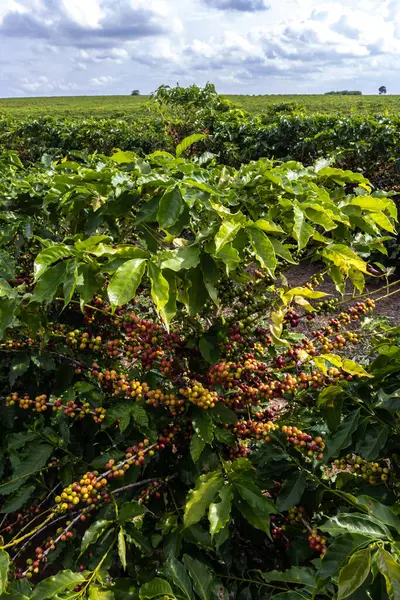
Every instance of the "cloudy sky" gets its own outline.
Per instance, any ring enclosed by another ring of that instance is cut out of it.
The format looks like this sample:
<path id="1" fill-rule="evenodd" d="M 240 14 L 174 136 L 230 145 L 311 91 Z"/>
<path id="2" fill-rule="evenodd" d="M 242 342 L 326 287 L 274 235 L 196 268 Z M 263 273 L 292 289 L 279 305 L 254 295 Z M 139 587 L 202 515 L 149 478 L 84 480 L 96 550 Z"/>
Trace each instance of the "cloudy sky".
<path id="1" fill-rule="evenodd" d="M 386 85 L 390 93 L 400 93 L 400 0 L 62 0 L 0 0 L 0 96 L 128 94 L 134 87 L 147 94 L 163 83 L 187 85 L 194 82 L 201 85 L 211 80 L 221 93 L 321 93 L 334 89 L 360 89 L 366 94 L 375 94 L 380 85 Z"/>

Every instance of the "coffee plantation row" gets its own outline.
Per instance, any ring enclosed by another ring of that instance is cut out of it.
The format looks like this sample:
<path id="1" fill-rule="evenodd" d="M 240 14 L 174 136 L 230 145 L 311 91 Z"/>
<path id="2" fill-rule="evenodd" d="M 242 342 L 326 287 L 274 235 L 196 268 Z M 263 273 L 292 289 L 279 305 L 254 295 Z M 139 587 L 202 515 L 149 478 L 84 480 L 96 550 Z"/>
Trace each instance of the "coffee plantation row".
<path id="1" fill-rule="evenodd" d="M 278 102 L 267 106 L 266 110 L 252 114 L 238 108 L 229 101 L 218 96 L 213 86 L 209 83 L 203 90 L 194 86 L 187 88 L 161 86 L 153 95 L 151 102 L 138 104 L 138 108 L 123 115 L 116 105 L 115 116 L 101 118 L 84 115 L 72 118 L 59 115 L 22 117 L 0 112 L 0 148 L 17 151 L 23 162 L 38 161 L 46 152 L 52 157 L 61 156 L 65 153 L 80 152 L 110 154 L 113 148 L 123 148 L 143 155 L 159 150 L 173 150 L 183 138 L 206 131 L 207 135 L 202 144 L 191 150 L 196 153 L 207 151 L 214 154 L 219 162 L 235 166 L 267 156 L 278 160 L 297 160 L 309 165 L 319 158 L 333 158 L 341 167 L 363 172 L 378 187 L 387 189 L 400 184 L 395 162 L 400 158 L 399 146 L 400 120 L 397 114 L 389 115 L 387 111 L 374 115 L 350 114 L 334 111 L 309 114 L 299 102 Z"/>
<path id="2" fill-rule="evenodd" d="M 123 143 L 75 150 L 62 144 L 43 143 L 44 156 L 32 163 L 46 133 L 38 121 L 26 145 L 30 156 L 10 142 L 0 155 L 0 422 L 0 600 L 231 600 L 399 599 L 400 590 L 400 329 L 374 312 L 387 297 L 396 302 L 399 282 L 376 269 L 376 256 L 391 263 L 387 248 L 396 234 L 397 212 L 394 192 L 376 189 L 362 173 L 334 167 L 328 160 L 276 162 L 267 157 L 225 160 L 201 106 L 213 92 L 163 88 L 157 97 L 176 126 L 167 136 L 143 123 L 143 135 L 160 140 L 137 153 Z M 242 120 L 238 111 L 218 100 L 214 111 Z M 311 261 L 314 273 L 292 283 L 292 267 L 305 271 Z M 89 134 L 83 122 L 74 124 L 76 140 Z M 330 281 L 338 293 L 322 292 Z M 96 135 L 107 135 L 100 122 Z"/>

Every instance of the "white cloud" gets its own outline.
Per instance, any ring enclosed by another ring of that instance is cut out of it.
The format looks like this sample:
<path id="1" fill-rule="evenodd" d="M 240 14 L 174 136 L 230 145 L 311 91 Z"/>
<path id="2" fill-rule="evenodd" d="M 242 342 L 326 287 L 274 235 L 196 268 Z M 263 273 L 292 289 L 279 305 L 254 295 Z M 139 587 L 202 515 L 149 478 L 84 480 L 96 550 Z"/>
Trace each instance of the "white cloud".
<path id="1" fill-rule="evenodd" d="M 400 0 L 278 0 L 145 0 L 3 0 L 0 4 L 0 42 L 2 50 L 2 78 L 0 82 L 0 94 L 13 95 L 16 91 L 39 94 L 57 92 L 63 84 L 82 93 L 101 93 L 112 83 L 113 93 L 127 93 L 136 86 L 145 94 L 162 84 L 215 82 L 222 92 L 263 93 L 267 92 L 286 93 L 323 92 L 335 87 L 352 87 L 375 93 L 383 81 L 392 92 L 400 90 L 400 81 L 397 76 L 400 51 Z M 48 82 L 40 81 L 39 77 L 47 77 Z"/>
<path id="2" fill-rule="evenodd" d="M 92 85 L 97 86 L 106 86 L 113 82 L 115 78 L 111 76 L 99 76 L 101 77 L 91 78 L 89 81 Z"/>
<path id="3" fill-rule="evenodd" d="M 230 10 L 242 12 L 250 12 L 263 11 L 268 9 L 271 7 L 263 0 L 202 0 L 206 5 L 212 8 L 216 8 L 220 10 Z"/>
<path id="4" fill-rule="evenodd" d="M 77 84 L 63 80 L 50 80 L 45 76 L 40 76 L 37 78 L 22 78 L 19 83 L 19 89 L 29 92 L 40 92 L 40 95 L 43 95 L 48 92 L 54 92 L 56 91 L 65 92 L 78 88 Z"/>

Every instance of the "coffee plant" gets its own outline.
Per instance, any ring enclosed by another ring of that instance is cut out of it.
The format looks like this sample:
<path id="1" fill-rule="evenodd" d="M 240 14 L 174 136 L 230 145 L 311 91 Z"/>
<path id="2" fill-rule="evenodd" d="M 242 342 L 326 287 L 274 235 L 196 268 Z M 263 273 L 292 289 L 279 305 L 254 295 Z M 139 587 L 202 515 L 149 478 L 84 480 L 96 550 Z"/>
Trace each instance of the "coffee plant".
<path id="1" fill-rule="evenodd" d="M 400 330 L 373 316 L 376 304 L 398 290 L 393 281 L 364 294 L 365 279 L 378 276 L 368 261 L 372 253 L 386 254 L 385 242 L 396 232 L 397 212 L 389 193 L 374 191 L 364 176 L 320 163 L 311 168 L 293 161 L 276 166 L 266 158 L 236 168 L 219 164 L 207 150 L 187 161 L 181 155 L 208 140 L 205 132 L 180 141 L 179 146 L 140 157 L 132 152 L 51 159 L 47 154 L 39 164 L 24 167 L 14 152 L 2 154 L 0 182 L 0 379 L 0 441 L 0 596 L 2 600 L 240 599 L 319 600 L 326 598 L 399 598 L 400 580 L 399 456 L 400 432 Z M 288 268 L 308 259 L 318 265 L 315 275 L 291 287 Z M 338 299 L 320 290 L 331 279 L 339 292 Z"/>

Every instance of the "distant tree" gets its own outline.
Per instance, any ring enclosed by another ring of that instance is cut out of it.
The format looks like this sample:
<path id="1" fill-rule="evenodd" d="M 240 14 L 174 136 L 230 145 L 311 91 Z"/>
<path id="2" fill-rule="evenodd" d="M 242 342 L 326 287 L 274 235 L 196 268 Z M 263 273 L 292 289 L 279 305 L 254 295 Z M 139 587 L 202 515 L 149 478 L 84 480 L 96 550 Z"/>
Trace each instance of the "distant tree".
<path id="1" fill-rule="evenodd" d="M 357 90 L 343 90 L 341 91 L 331 91 L 324 94 L 326 95 L 362 95 L 362 92 Z"/>
<path id="2" fill-rule="evenodd" d="M 133 96 L 138 96 L 140 95 L 140 91 L 136 89 L 132 91 L 130 95 Z"/>
<path id="3" fill-rule="evenodd" d="M 387 89 L 386 86 L 381 86 L 379 89 L 379 93 L 380 95 L 384 94 L 383 95 L 387 93 Z"/>

